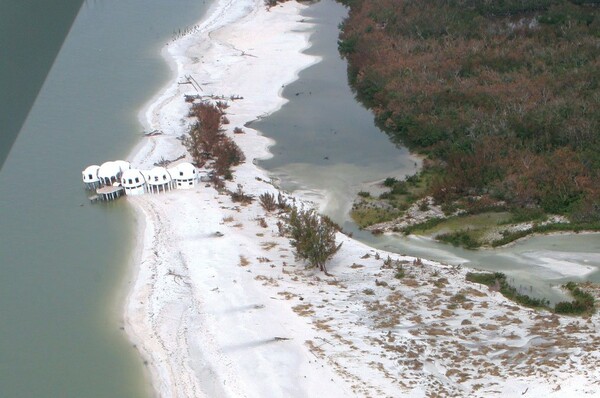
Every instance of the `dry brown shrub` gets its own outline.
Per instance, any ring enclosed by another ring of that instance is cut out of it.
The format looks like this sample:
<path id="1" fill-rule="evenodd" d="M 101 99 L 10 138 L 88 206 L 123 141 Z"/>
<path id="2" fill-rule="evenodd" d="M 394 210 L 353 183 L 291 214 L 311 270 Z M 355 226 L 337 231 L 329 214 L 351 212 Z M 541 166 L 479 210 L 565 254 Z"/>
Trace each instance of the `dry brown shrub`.
<path id="1" fill-rule="evenodd" d="M 211 182 L 216 190 L 220 192 L 222 192 L 225 188 L 225 184 L 223 180 L 217 175 L 216 174 L 211 177 Z"/>
<path id="2" fill-rule="evenodd" d="M 327 284 L 327 285 L 336 286 L 342 289 L 346 289 L 347 287 L 348 286 L 342 283 L 338 280 L 337 279 L 329 280 L 329 279 L 325 281 Z"/>
<path id="3" fill-rule="evenodd" d="M 254 200 L 254 196 L 243 192 L 243 187 L 239 184 L 235 192 L 230 192 L 230 196 L 232 201 L 234 202 L 238 202 L 244 204 L 249 204 Z"/>
<path id="4" fill-rule="evenodd" d="M 405 278 L 400 280 L 402 281 L 401 283 L 409 287 L 417 287 L 419 286 L 419 282 L 415 279 L 411 278 Z"/>
<path id="5" fill-rule="evenodd" d="M 284 292 L 278 292 L 277 294 L 284 297 L 286 300 L 290 300 L 293 298 L 297 297 L 297 295 L 293 293 L 286 291 L 282 291 Z"/>
<path id="6" fill-rule="evenodd" d="M 213 154 L 215 158 L 214 167 L 218 175 L 227 175 L 231 167 L 238 165 L 245 161 L 245 156 L 237 144 L 231 139 L 228 137 L 224 136 L 213 148 Z"/>
<path id="7" fill-rule="evenodd" d="M 323 352 L 322 348 L 321 347 L 316 345 L 312 340 L 306 340 L 305 343 L 308 346 L 309 350 L 310 351 L 316 355 L 319 354 L 319 356 L 322 356 Z"/>
<path id="8" fill-rule="evenodd" d="M 485 297 L 486 295 L 485 293 L 471 287 L 467 287 L 469 288 L 462 289 L 463 294 L 465 294 L 465 296 L 469 296 L 481 297 Z"/>
<path id="9" fill-rule="evenodd" d="M 275 197 L 276 196 L 272 193 L 266 192 L 259 195 L 259 201 L 261 206 L 265 211 L 270 212 L 271 212 L 277 209 L 278 207 Z"/>
<path id="10" fill-rule="evenodd" d="M 327 321 L 321 320 L 318 320 L 314 321 L 314 324 L 317 329 L 322 330 L 328 332 L 332 332 L 333 330 L 329 324 L 328 325 Z"/>
<path id="11" fill-rule="evenodd" d="M 244 267 L 249 265 L 250 263 L 250 262 L 245 256 L 241 255 L 239 256 L 240 260 L 240 266 Z"/>
<path id="12" fill-rule="evenodd" d="M 443 309 L 441 312 L 440 317 L 443 318 L 449 318 L 454 316 L 455 315 L 454 311 L 453 311 L 449 309 Z"/>
<path id="13" fill-rule="evenodd" d="M 480 323 L 480 328 L 484 329 L 485 330 L 491 331 L 495 331 L 499 329 L 499 327 L 497 324 L 493 324 L 483 323 L 481 325 Z"/>
<path id="14" fill-rule="evenodd" d="M 257 275 L 254 279 L 259 281 L 263 281 L 263 286 L 272 286 L 276 287 L 280 285 L 279 284 L 275 279 L 261 275 Z"/>
<path id="15" fill-rule="evenodd" d="M 278 234 L 280 237 L 284 237 L 286 233 L 286 225 L 281 221 L 277 221 L 276 225 L 278 229 Z"/>
<path id="16" fill-rule="evenodd" d="M 290 206 L 288 202 L 281 192 L 279 192 L 277 198 L 277 204 L 280 210 L 286 211 L 290 210 Z"/>
<path id="17" fill-rule="evenodd" d="M 261 243 L 261 247 L 265 250 L 268 251 L 272 249 L 278 245 L 278 243 L 270 241 L 269 242 L 265 242 Z"/>
<path id="18" fill-rule="evenodd" d="M 300 304 L 296 306 L 292 307 L 292 310 L 301 316 L 311 316 L 315 314 L 314 310 L 312 310 L 312 304 L 308 303 L 306 304 Z"/>

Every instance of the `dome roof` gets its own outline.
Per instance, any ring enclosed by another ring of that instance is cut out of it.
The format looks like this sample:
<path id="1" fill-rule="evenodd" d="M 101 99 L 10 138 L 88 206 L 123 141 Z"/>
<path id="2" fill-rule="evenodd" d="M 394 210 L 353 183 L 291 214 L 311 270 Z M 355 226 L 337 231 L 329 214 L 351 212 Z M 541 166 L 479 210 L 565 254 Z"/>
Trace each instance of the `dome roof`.
<path id="1" fill-rule="evenodd" d="M 131 166 L 129 162 L 122 160 L 117 160 L 113 162 L 116 163 L 119 167 L 121 172 L 123 172 L 126 170 L 132 169 L 131 168 Z"/>
<path id="2" fill-rule="evenodd" d="M 87 183 L 88 182 L 90 183 L 99 181 L 98 175 L 98 171 L 101 167 L 97 165 L 91 165 L 87 167 L 82 171 L 82 173 L 83 181 Z"/>
<path id="3" fill-rule="evenodd" d="M 121 182 L 123 187 L 138 187 L 142 185 L 146 182 L 145 178 L 140 170 L 134 169 L 129 169 L 124 171 L 121 177 Z"/>
<path id="4" fill-rule="evenodd" d="M 160 185 L 171 182 L 172 180 L 171 174 L 163 167 L 155 167 L 146 173 L 146 180 L 148 184 L 153 185 Z"/>
<path id="5" fill-rule="evenodd" d="M 108 178 L 117 176 L 121 171 L 119 166 L 116 162 L 108 161 L 110 162 L 106 162 L 101 165 L 98 171 L 98 177 L 101 178 Z"/>
<path id="6" fill-rule="evenodd" d="M 169 170 L 170 173 L 173 179 L 178 180 L 191 179 L 196 177 L 196 169 L 191 163 L 185 162 L 179 164 L 173 168 Z"/>

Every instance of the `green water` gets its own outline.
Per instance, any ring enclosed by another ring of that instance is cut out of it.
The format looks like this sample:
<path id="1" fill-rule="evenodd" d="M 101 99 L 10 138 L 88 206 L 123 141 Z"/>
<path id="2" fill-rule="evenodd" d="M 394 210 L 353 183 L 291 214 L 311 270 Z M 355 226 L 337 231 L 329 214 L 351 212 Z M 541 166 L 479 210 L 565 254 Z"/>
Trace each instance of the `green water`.
<path id="1" fill-rule="evenodd" d="M 259 163 L 278 180 L 281 187 L 323 204 L 321 210 L 340 224 L 357 239 L 379 249 L 465 266 L 505 272 L 513 284 L 528 294 L 556 301 L 566 297 L 555 287 L 568 280 L 587 280 L 600 281 L 600 234 L 537 237 L 521 241 L 510 247 L 493 250 L 469 251 L 417 237 L 387 236 L 377 237 L 359 229 L 349 218 L 348 213 L 357 192 L 366 185 L 390 176 L 400 178 L 415 171 L 415 161 L 404 148 L 396 148 L 382 132 L 375 127 L 372 114 L 357 103 L 347 83 L 346 62 L 339 58 L 337 47 L 338 26 L 346 14 L 345 8 L 332 0 L 322 0 L 305 11 L 305 15 L 314 19 L 317 25 L 311 40 L 313 44 L 307 53 L 322 56 L 323 61 L 301 72 L 297 81 L 287 86 L 282 94 L 289 100 L 278 112 L 252 125 L 267 136 L 275 139 L 277 144 L 271 148 L 274 158 Z M 574 270 L 579 273 L 585 267 L 592 272 L 580 277 L 564 277 Z"/>
<path id="2" fill-rule="evenodd" d="M 195 23 L 210 4 L 193 0 L 97 0 L 85 2 L 47 78 L 0 173 L 0 397 L 138 397 L 150 395 L 143 364 L 121 328 L 122 301 L 115 299 L 122 296 L 134 239 L 133 215 L 125 200 L 110 204 L 89 204 L 81 182 L 81 170 L 89 164 L 125 157 L 140 138 L 141 129 L 137 117 L 140 107 L 165 84 L 171 73 L 159 52 L 161 47 L 170 40 L 173 32 Z"/>

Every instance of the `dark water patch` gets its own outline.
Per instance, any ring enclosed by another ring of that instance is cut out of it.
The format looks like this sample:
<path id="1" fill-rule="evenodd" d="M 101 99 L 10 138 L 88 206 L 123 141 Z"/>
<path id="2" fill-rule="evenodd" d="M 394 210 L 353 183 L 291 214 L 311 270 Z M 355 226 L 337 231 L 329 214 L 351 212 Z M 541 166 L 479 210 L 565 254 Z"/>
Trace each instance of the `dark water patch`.
<path id="1" fill-rule="evenodd" d="M 84 0 L 62 0 L 59 7 L 48 7 L 44 0 L 0 1 L 0 47 L 2 54 L 2 61 L 0 71 L 0 118 L 0 170 L 21 128 L 75 18 Z"/>

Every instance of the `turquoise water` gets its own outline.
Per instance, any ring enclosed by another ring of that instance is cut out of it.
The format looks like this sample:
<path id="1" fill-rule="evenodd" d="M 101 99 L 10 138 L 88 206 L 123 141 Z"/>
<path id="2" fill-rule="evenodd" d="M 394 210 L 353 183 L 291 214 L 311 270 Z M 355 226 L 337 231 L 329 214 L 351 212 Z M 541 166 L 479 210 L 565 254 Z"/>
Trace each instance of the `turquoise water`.
<path id="1" fill-rule="evenodd" d="M 0 397 L 140 397 L 150 395 L 141 360 L 121 329 L 122 302 L 116 303 L 115 297 L 121 295 L 132 250 L 133 232 L 133 215 L 125 200 L 109 204 L 90 205 L 81 182 L 81 170 L 89 164 L 125 157 L 140 138 L 142 128 L 136 118 L 140 107 L 165 84 L 171 73 L 159 52 L 175 31 L 196 23 L 210 4 L 193 0 L 98 0 L 85 2 L 0 173 Z"/>
<path id="2" fill-rule="evenodd" d="M 346 15 L 345 8 L 332 0 L 322 0 L 303 12 L 318 24 L 311 38 L 313 45 L 306 53 L 322 56 L 324 61 L 301 72 L 297 81 L 287 86 L 282 94 L 289 100 L 281 110 L 252 125 L 265 135 L 278 141 L 271 149 L 275 157 L 259 163 L 278 180 L 282 188 L 325 203 L 321 210 L 340 224 L 357 239 L 379 249 L 463 266 L 506 272 L 513 284 L 528 294 L 545 297 L 553 301 L 565 299 L 564 295 L 555 287 L 568 280 L 587 280 L 600 281 L 600 234 L 537 237 L 521 241 L 509 247 L 492 250 L 470 251 L 418 237 L 388 236 L 377 237 L 359 229 L 349 218 L 348 213 L 357 192 L 368 185 L 372 188 L 375 181 L 391 176 L 401 179 L 406 175 L 414 173 L 417 160 L 411 157 L 405 148 L 396 148 L 383 133 L 375 127 L 372 114 L 357 103 L 347 83 L 346 62 L 340 59 L 337 50 L 338 25 Z M 579 272 L 588 267 L 593 272 L 581 277 L 564 277 L 574 271 Z"/>

